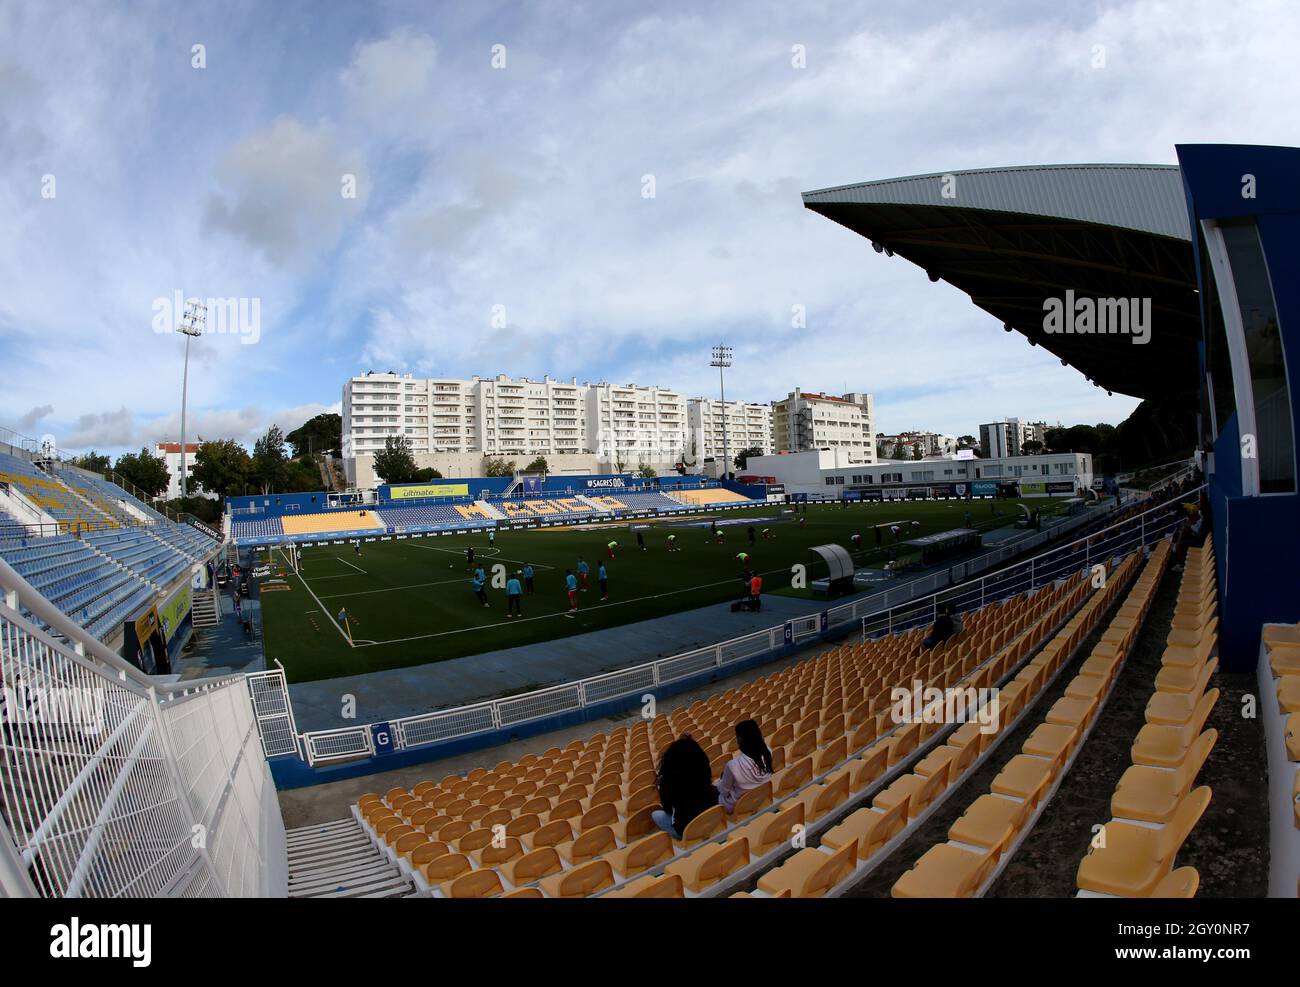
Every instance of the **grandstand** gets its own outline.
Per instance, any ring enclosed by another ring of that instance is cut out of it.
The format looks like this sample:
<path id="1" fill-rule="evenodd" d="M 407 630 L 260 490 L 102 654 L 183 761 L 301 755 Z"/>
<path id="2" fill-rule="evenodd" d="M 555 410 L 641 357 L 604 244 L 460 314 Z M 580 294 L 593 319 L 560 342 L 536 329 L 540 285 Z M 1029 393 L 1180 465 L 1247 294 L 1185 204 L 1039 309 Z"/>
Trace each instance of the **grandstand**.
<path id="1" fill-rule="evenodd" d="M 279 520 L 285 535 L 344 535 L 360 533 L 372 533 L 383 528 L 382 520 L 374 511 L 356 511 L 347 510 L 341 511 L 286 515 Z"/>
<path id="2" fill-rule="evenodd" d="M 46 461 L 43 466 L 12 453 L 0 453 L 0 550 L 0 556 L 45 599 L 99 640 L 120 640 L 123 625 L 153 605 L 215 553 L 219 545 L 199 528 L 168 519 L 113 482 L 73 466 Z M 47 619 L 36 623 L 45 630 L 54 627 Z M 33 616 L 22 597 L 21 613 Z"/>
<path id="3" fill-rule="evenodd" d="M 711 487 L 700 489 L 682 489 L 669 494 L 670 499 L 674 499 L 683 505 L 699 507 L 747 503 L 750 499 L 739 493 L 722 487 Z"/>
<path id="4" fill-rule="evenodd" d="M 525 519 L 556 520 L 565 520 L 599 513 L 597 508 L 576 498 L 518 499 L 507 498 L 488 502 L 508 520 Z"/>
<path id="5" fill-rule="evenodd" d="M 719 485 L 695 484 L 653 490 L 638 485 L 634 476 L 614 478 L 629 486 L 618 494 L 573 493 L 571 477 L 556 478 L 555 487 L 563 495 L 545 496 L 490 494 L 475 500 L 464 498 L 451 503 L 433 498 L 385 500 L 382 486 L 377 500 L 364 512 L 349 506 L 320 510 L 317 505 L 328 497 L 322 492 L 285 498 L 235 497 L 229 503 L 232 538 L 240 546 L 276 543 L 282 540 L 307 541 L 354 537 L 365 538 L 394 533 L 442 532 L 494 526 L 564 524 L 650 514 L 665 514 L 751 507 L 765 502 Z M 491 482 L 482 477 L 463 480 L 463 484 Z"/>

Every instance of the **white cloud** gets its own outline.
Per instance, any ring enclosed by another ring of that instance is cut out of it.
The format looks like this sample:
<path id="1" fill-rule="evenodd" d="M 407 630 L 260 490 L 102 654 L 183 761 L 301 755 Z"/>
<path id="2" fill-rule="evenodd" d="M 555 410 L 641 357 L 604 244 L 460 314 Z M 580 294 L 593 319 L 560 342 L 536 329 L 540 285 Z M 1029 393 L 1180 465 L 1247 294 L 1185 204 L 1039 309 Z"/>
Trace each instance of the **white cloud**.
<path id="1" fill-rule="evenodd" d="M 353 148 L 346 147 L 326 126 L 311 127 L 286 116 L 242 139 L 228 150 L 216 172 L 222 190 L 209 197 L 204 224 L 211 231 L 229 233 L 280 266 L 296 267 L 334 246 L 349 221 L 361 210 L 369 190 L 369 179 L 363 157 Z M 350 176 L 356 197 L 345 197 L 345 180 Z"/>
<path id="2" fill-rule="evenodd" d="M 1100 391 L 907 263 L 874 254 L 862 238 L 802 208 L 799 192 L 848 182 L 971 167 L 1069 161 L 1172 161 L 1175 141 L 1300 144 L 1291 101 L 1299 77 L 1291 49 L 1300 19 L 1295 6 L 1270 0 L 1239 5 L 1230 18 L 1211 0 L 1172 4 L 1147 0 L 1081 8 L 1008 2 L 940 16 L 901 0 L 861 11 L 824 6 L 817 15 L 769 2 L 706 16 L 670 2 L 652 16 L 584 5 L 520 12 L 439 10 L 398 2 L 371 10 L 359 41 L 355 21 L 266 22 L 251 3 L 177 27 L 155 6 L 103 11 L 92 34 L 58 8 L 0 7 L 0 338 L 0 423 L 52 402 L 68 435 L 149 440 L 178 425 L 180 341 L 150 332 L 150 303 L 172 293 L 261 298 L 262 342 L 205 337 L 191 353 L 192 421 L 248 437 L 271 420 L 261 407 L 312 407 L 336 400 L 347 375 L 370 368 L 453 374 L 508 372 L 663 383 L 706 395 L 717 389 L 707 347 L 723 339 L 737 348 L 727 393 L 767 401 L 795 387 L 875 391 L 882 430 L 923 427 L 963 433 L 996 416 L 1118 422 L 1135 403 Z M 191 34 L 208 43 L 209 70 L 188 69 Z M 500 41 L 510 49 L 507 69 L 490 68 L 490 46 Z M 58 174 L 59 199 L 39 199 L 40 176 Z M 791 305 L 807 306 L 809 330 L 790 329 Z M 358 174 L 358 199 L 340 196 L 341 175 Z M 791 68 L 791 44 L 807 45 L 808 68 Z M 505 305 L 509 329 L 490 327 L 492 306 Z M 641 198 L 644 174 L 656 176 L 656 198 Z M 1095 44 L 1105 45 L 1105 68 L 1091 64 Z"/>

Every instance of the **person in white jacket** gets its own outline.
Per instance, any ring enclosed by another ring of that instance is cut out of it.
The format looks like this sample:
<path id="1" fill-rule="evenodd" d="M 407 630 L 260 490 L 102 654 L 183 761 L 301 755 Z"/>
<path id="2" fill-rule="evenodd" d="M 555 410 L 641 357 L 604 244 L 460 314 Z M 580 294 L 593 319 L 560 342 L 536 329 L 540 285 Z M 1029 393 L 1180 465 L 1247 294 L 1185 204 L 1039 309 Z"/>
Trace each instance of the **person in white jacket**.
<path id="1" fill-rule="evenodd" d="M 746 792 L 763 784 L 771 779 L 773 768 L 772 756 L 756 721 L 750 719 L 737 724 L 735 731 L 739 751 L 724 767 L 718 786 L 719 802 L 727 813 L 731 813 L 737 800 Z"/>

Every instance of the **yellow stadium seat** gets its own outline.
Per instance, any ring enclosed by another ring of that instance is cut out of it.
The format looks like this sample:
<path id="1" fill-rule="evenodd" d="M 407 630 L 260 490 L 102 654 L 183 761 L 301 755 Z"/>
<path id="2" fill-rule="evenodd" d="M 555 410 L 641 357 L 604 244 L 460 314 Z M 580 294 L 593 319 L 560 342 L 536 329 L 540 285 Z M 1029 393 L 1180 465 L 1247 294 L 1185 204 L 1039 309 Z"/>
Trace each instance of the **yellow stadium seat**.
<path id="1" fill-rule="evenodd" d="M 576 898 L 589 896 L 614 885 L 613 874 L 609 862 L 603 859 L 594 859 L 569 870 L 544 877 L 539 884 L 546 896 L 553 898 Z"/>
<path id="2" fill-rule="evenodd" d="M 1174 771 L 1156 767 L 1133 765 L 1126 770 L 1117 785 L 1111 803 L 1111 814 L 1117 818 L 1166 823 L 1173 817 L 1175 810 L 1189 791 L 1217 739 L 1217 731 L 1210 729 L 1201 734 L 1193 743 L 1188 755 Z"/>
<path id="3" fill-rule="evenodd" d="M 1078 886 L 1085 890 L 1126 897 L 1148 897 L 1162 879 L 1170 873 L 1175 856 L 1209 803 L 1211 795 L 1209 788 L 1204 786 L 1194 790 L 1180 803 L 1170 823 L 1158 829 L 1112 821 L 1104 826 L 1105 845 L 1093 848 L 1081 861 L 1077 874 Z"/>
<path id="4" fill-rule="evenodd" d="M 907 823 L 909 801 L 903 800 L 884 812 L 871 808 L 864 808 L 857 810 L 824 834 L 821 841 L 823 845 L 838 849 L 853 842 L 856 846 L 859 857 L 865 860 L 904 830 Z"/>
<path id="5" fill-rule="evenodd" d="M 993 851 L 979 852 L 963 849 L 945 843 L 933 846 L 919 859 L 913 868 L 903 874 L 893 886 L 891 893 L 895 898 L 973 898 L 996 866 L 997 854 Z"/>
<path id="6" fill-rule="evenodd" d="M 748 842 L 743 836 L 720 843 L 708 844 L 686 856 L 667 865 L 665 873 L 680 876 L 686 888 L 696 894 L 724 879 L 747 865 L 750 860 Z"/>
<path id="7" fill-rule="evenodd" d="M 814 848 L 801 849 L 780 866 L 761 876 L 758 882 L 758 888 L 770 895 L 778 895 L 788 890 L 793 898 L 818 898 L 823 896 L 852 873 L 857 849 L 855 841 L 850 842 L 828 854 Z"/>

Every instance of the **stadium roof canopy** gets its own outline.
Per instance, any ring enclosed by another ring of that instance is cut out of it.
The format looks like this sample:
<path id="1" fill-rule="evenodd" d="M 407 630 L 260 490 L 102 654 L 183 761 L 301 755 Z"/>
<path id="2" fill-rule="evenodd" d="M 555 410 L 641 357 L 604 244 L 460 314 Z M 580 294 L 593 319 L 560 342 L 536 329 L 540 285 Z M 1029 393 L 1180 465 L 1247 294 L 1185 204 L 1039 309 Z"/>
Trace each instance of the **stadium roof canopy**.
<path id="1" fill-rule="evenodd" d="M 924 269 L 933 281 L 943 280 L 966 292 L 975 304 L 1009 327 L 1048 349 L 1106 389 L 1143 398 L 1194 396 L 1198 389 L 1197 343 L 1202 333 L 1187 208 L 1181 176 L 1176 166 L 1098 164 L 1021 167 L 953 172 L 879 181 L 803 193 L 804 206 L 871 240 L 877 251 L 900 255 Z M 1137 344 L 1133 336 L 1045 332 L 1045 299 L 1066 297 L 1071 290 L 1075 299 L 1151 299 L 1151 335 L 1147 344 Z"/>

